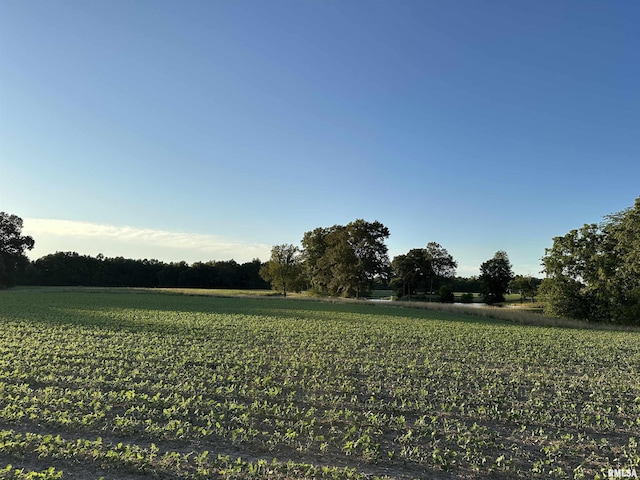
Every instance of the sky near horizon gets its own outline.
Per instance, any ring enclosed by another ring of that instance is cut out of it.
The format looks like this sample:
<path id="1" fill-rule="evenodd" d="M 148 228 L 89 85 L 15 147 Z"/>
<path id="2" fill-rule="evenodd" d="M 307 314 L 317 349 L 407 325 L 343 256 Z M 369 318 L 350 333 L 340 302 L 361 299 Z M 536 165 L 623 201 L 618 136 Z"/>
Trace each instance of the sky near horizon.
<path id="1" fill-rule="evenodd" d="M 4 0 L 0 4 L 0 210 L 23 217 L 25 233 L 35 237 L 32 259 L 57 251 L 169 261 L 267 260 L 272 244 L 299 243 L 305 231 L 361 219 L 383 222 L 392 232 L 387 242 L 391 258 L 435 240 L 458 261 L 458 276 L 478 275 L 480 264 L 505 249 L 517 274 L 540 276 L 540 259 L 554 237 L 632 206 L 640 188 L 640 3 L 631 1 L 481 1 L 271 0 L 59 2 Z"/>

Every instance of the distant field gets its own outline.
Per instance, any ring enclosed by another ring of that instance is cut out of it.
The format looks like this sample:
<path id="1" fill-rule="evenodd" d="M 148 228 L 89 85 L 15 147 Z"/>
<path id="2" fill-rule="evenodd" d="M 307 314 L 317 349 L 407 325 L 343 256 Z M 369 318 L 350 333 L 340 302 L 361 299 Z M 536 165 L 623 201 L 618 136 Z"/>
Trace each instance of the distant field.
<path id="1" fill-rule="evenodd" d="M 293 299 L 202 295 L 192 290 L 166 294 L 138 289 L 29 289 L 0 291 L 0 478 L 126 479 L 303 478 L 353 479 L 383 477 L 403 479 L 493 478 L 498 479 L 607 478 L 609 469 L 640 469 L 640 333 L 534 327 L 475 317 L 461 313 L 393 306 L 383 302 L 347 303 Z"/>

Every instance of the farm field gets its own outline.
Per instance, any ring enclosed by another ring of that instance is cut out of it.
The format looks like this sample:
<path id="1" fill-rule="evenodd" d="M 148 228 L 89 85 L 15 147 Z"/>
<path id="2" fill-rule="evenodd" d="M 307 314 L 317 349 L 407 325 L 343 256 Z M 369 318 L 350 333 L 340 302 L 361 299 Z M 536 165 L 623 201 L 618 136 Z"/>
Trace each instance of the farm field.
<path id="1" fill-rule="evenodd" d="M 201 479 L 210 478 L 445 479 L 484 478 L 507 479 L 605 479 L 610 469 L 640 469 L 640 332 L 603 331 L 527 326 L 449 312 L 399 307 L 380 302 L 367 304 L 261 297 L 221 297 L 135 290 L 35 289 L 0 291 L 0 479 Z"/>

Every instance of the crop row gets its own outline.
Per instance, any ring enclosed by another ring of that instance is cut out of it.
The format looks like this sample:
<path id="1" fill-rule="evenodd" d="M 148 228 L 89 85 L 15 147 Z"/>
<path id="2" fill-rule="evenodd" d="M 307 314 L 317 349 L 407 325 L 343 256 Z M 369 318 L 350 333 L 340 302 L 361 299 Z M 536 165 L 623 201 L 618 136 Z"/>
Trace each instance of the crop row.
<path id="1" fill-rule="evenodd" d="M 318 468 L 308 464 L 259 460 L 252 462 L 243 461 L 240 457 L 233 459 L 228 455 L 211 456 L 207 450 L 195 456 L 192 451 L 185 454 L 173 451 L 160 452 L 159 448 L 153 443 L 147 448 L 120 442 L 116 444 L 104 443 L 100 437 L 95 440 L 79 439 L 70 442 L 59 435 L 22 434 L 9 430 L 0 430 L 0 454 L 10 455 L 18 459 L 30 456 L 36 456 L 41 459 L 61 460 L 77 464 L 93 464 L 107 470 L 151 475 L 155 478 L 182 478 L 207 479 L 215 475 L 225 478 L 298 478 L 344 478 L 357 480 L 365 477 L 351 468 Z M 27 474 L 27 478 L 53 479 L 62 477 L 62 472 L 50 467 L 46 471 Z M 13 473 L 16 479 L 26 475 L 16 469 L 7 467 L 5 473 Z"/>
<path id="2" fill-rule="evenodd" d="M 492 322 L 462 321 L 451 314 L 385 307 L 260 299 L 209 298 L 143 294 L 88 294 L 54 293 L 35 296 L 19 292 L 3 296 L 0 308 L 0 426 L 38 427 L 57 434 L 117 436 L 125 439 L 146 458 L 150 449 L 139 445 L 155 442 L 178 442 L 196 458 L 225 444 L 264 462 L 273 457 L 308 460 L 331 469 L 334 464 L 369 465 L 365 471 L 408 477 L 439 471 L 454 475 L 489 473 L 499 478 L 591 478 L 613 467 L 638 467 L 640 461 L 634 433 L 640 431 L 640 339 L 637 333 L 568 330 L 517 326 Z M 183 470 L 196 479 L 198 465 Z"/>

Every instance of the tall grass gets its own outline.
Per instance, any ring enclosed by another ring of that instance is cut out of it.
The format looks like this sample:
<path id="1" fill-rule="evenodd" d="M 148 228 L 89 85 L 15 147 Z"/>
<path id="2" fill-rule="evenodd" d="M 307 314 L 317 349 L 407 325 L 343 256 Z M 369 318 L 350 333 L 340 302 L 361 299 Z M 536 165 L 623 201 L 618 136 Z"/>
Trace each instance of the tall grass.
<path id="1" fill-rule="evenodd" d="M 511 322 L 524 325 L 551 327 L 624 331 L 640 331 L 639 327 L 602 323 L 591 323 L 575 319 L 547 317 L 542 314 L 517 308 L 489 306 L 457 305 L 442 303 L 408 302 L 401 301 L 397 302 L 388 302 L 387 305 L 442 311 L 455 314 L 460 314 Z"/>

